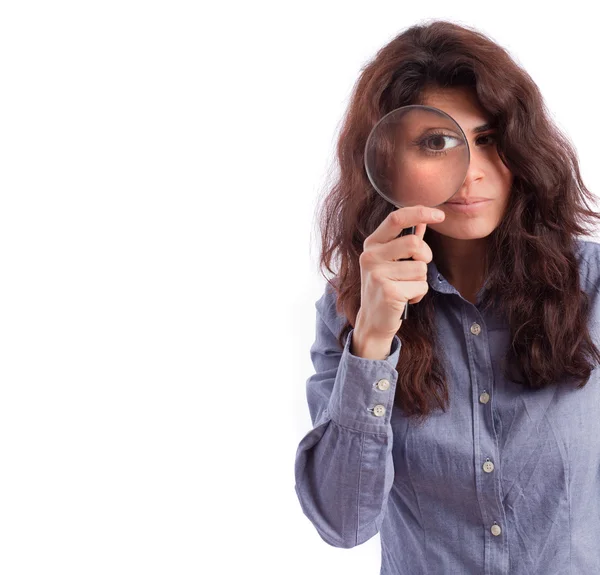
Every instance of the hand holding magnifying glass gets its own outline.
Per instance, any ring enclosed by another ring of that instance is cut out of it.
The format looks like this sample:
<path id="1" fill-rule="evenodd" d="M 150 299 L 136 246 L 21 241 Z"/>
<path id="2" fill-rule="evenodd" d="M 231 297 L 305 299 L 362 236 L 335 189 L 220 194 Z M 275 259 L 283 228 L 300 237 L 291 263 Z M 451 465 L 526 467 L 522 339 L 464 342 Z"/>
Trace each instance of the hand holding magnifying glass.
<path id="1" fill-rule="evenodd" d="M 444 211 L 421 206 L 401 208 L 390 212 L 377 228 L 366 238 L 360 258 L 361 294 L 360 308 L 354 325 L 355 329 L 350 350 L 353 355 L 371 359 L 384 359 L 390 354 L 390 344 L 403 323 L 400 318 L 408 302 L 418 303 L 427 291 L 428 285 L 426 280 L 427 264 L 432 258 L 431 248 L 422 240 L 427 224 L 440 222 L 433 217 L 433 212 L 439 212 L 443 219 Z M 403 229 L 417 229 L 414 235 L 399 239 L 398 232 Z M 406 241 L 412 238 L 419 238 L 419 241 Z M 398 261 L 401 257 L 408 261 Z"/>
<path id="2" fill-rule="evenodd" d="M 434 107 L 418 105 L 412 105 L 395 109 L 380 119 L 371 131 L 365 146 L 364 162 L 368 178 L 375 189 L 381 196 L 399 209 L 418 206 L 434 208 L 448 201 L 461 187 L 465 180 L 470 160 L 470 152 L 467 138 L 458 123 L 446 113 Z M 385 241 L 415 233 L 416 224 L 403 229 L 400 234 Z M 401 320 L 408 318 L 408 300 L 417 298 L 411 297 L 406 300 Z M 397 272 L 397 276 L 415 273 L 404 265 L 405 273 Z M 415 220 L 415 215 L 407 213 L 407 220 L 423 221 L 427 218 Z M 404 261 L 411 258 L 391 259 L 395 261 Z"/>

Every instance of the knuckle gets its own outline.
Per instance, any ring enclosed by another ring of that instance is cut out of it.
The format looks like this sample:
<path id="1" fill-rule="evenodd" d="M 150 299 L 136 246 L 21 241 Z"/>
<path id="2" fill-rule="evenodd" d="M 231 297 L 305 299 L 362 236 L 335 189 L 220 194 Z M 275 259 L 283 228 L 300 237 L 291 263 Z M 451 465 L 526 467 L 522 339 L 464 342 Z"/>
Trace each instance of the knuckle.
<path id="1" fill-rule="evenodd" d="M 410 238 L 410 244 L 409 244 L 412 249 L 417 250 L 420 248 L 421 242 L 422 240 L 416 235 L 411 233 Z"/>
<path id="2" fill-rule="evenodd" d="M 380 270 L 376 268 L 370 274 L 370 280 L 375 284 L 385 286 L 384 276 Z"/>
<path id="3" fill-rule="evenodd" d="M 372 254 L 369 250 L 368 248 L 362 252 L 359 256 L 359 264 L 362 266 L 369 265 L 373 258 Z"/>
<path id="4" fill-rule="evenodd" d="M 433 254 L 431 249 L 429 245 L 423 240 L 421 240 L 421 243 L 419 248 L 420 252 L 420 257 L 424 262 L 429 263 L 431 262 L 433 258 Z"/>
<path id="5" fill-rule="evenodd" d="M 427 246 L 425 253 L 426 262 L 430 264 L 433 259 L 433 254 L 431 249 Z"/>

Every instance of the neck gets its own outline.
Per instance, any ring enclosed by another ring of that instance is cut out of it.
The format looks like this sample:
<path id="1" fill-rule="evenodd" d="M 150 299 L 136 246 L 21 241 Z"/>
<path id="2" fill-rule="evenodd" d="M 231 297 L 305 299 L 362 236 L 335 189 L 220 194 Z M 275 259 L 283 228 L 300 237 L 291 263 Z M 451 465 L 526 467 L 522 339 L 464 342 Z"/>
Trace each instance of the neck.
<path id="1" fill-rule="evenodd" d="M 486 274 L 486 258 L 488 239 L 486 238 L 467 240 L 457 239 L 442 235 L 432 230 L 432 235 L 428 241 L 434 255 L 435 263 L 439 271 L 450 284 L 454 286 L 465 299 L 474 302 L 476 295 L 483 285 Z"/>

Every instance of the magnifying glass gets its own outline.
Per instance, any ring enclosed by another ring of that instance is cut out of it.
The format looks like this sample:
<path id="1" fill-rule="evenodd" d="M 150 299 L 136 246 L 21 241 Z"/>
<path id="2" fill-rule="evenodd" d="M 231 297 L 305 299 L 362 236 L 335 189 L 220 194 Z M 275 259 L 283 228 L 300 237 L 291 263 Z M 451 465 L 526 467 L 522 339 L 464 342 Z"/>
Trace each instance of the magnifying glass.
<path id="1" fill-rule="evenodd" d="M 420 105 L 410 105 L 398 108 L 383 116 L 372 129 L 365 145 L 364 162 L 368 178 L 375 189 L 382 197 L 398 208 L 420 205 L 435 207 L 448 201 L 461 187 L 465 180 L 470 160 L 470 151 L 467 139 L 461 127 L 450 115 L 435 107 Z M 398 237 L 415 233 L 416 225 L 403 230 Z M 408 317 L 408 301 L 403 312 L 402 321 Z"/>

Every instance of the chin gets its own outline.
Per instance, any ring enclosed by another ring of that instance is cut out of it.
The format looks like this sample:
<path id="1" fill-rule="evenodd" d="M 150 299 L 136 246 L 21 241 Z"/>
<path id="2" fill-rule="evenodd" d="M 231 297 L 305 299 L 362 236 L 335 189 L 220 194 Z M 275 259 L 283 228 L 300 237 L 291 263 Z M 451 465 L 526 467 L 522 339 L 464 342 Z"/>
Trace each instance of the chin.
<path id="1" fill-rule="evenodd" d="M 460 240 L 469 240 L 480 239 L 490 236 L 498 226 L 498 222 L 489 221 L 473 218 L 464 218 L 464 222 L 452 221 L 447 216 L 445 221 L 440 224 L 428 224 L 428 226 L 441 235 Z"/>

